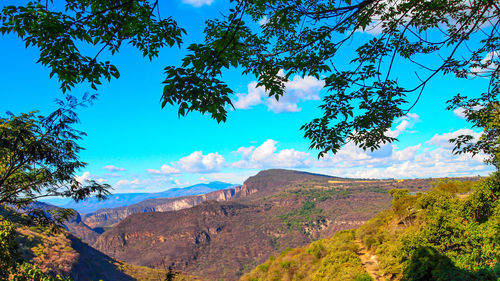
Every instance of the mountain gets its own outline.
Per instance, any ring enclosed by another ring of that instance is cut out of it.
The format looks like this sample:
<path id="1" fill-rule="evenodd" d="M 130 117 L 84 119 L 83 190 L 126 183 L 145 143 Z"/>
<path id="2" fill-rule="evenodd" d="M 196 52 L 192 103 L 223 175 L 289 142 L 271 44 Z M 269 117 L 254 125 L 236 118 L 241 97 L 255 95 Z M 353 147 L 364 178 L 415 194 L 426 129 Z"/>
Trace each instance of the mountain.
<path id="1" fill-rule="evenodd" d="M 240 186 L 234 188 L 215 191 L 205 194 L 171 198 L 167 198 L 147 199 L 138 203 L 127 206 L 107 209 L 100 209 L 94 212 L 86 214 L 83 219 L 86 224 L 102 232 L 112 226 L 118 223 L 130 215 L 135 213 L 156 212 L 162 212 L 179 210 L 195 206 L 207 200 L 224 201 L 240 196 L 241 190 Z"/>
<path id="2" fill-rule="evenodd" d="M 15 229 L 13 233 L 17 246 L 16 252 L 20 260 L 36 266 L 36 268 L 28 267 L 27 277 L 21 280 L 49 280 L 40 276 L 41 273 L 71 277 L 73 281 L 93 281 L 97 280 L 108 281 L 156 281 L 164 279 L 167 273 L 165 269 L 154 269 L 132 265 L 116 260 L 84 243 L 80 239 L 63 229 L 55 231 L 45 226 L 30 226 L 26 217 L 19 213 L 15 213 L 11 209 L 0 206 L 0 214 L 3 219 L 7 218 L 14 225 Z M 200 279 L 177 272 L 178 276 L 175 280 L 192 281 Z M 0 232 L 6 236 L 5 229 L 1 228 Z M 52 209 L 52 206 L 40 206 L 43 208 Z M 14 255 L 10 251 L 3 254 Z"/>
<path id="3" fill-rule="evenodd" d="M 64 222 L 63 227 L 74 235 L 79 238 L 83 241 L 89 244 L 93 244 L 96 240 L 99 234 L 90 227 L 83 222 L 80 214 L 76 211 L 74 211 L 74 215 Z M 61 209 L 59 207 L 43 202 L 34 202 L 26 209 L 34 208 L 42 210 L 46 212 L 54 210 Z"/>
<path id="4" fill-rule="evenodd" d="M 319 239 L 330 237 L 338 231 L 358 227 L 382 210 L 391 207 L 391 197 L 387 192 L 394 188 L 407 188 L 413 192 L 430 190 L 430 183 L 435 179 L 388 180 L 349 179 L 296 171 L 274 169 L 260 172 L 256 175 L 247 179 L 241 187 L 237 188 L 239 194 L 226 202 L 206 201 L 194 207 L 175 211 L 136 213 L 129 216 L 100 236 L 94 245 L 99 250 L 115 258 L 132 264 L 159 268 L 162 264 L 210 280 L 235 280 L 243 274 L 264 261 L 270 254 L 277 253 L 289 247 L 298 247 Z"/>
<path id="5" fill-rule="evenodd" d="M 500 280 L 500 248 L 497 244 L 500 240 L 500 177 L 497 173 L 479 182 L 440 181 L 431 191 L 412 195 L 407 189 L 391 190 L 393 199 L 391 208 L 380 213 L 357 229 L 338 232 L 333 237 L 320 240 L 299 248 L 289 249 L 269 257 L 267 261 L 259 265 L 239 280 L 244 281 L 299 280 L 319 281 L 324 280 L 340 281 L 349 280 L 432 280 L 493 281 Z"/>
<path id="6" fill-rule="evenodd" d="M 218 190 L 226 189 L 235 186 L 232 184 L 217 181 L 204 184 L 204 183 L 182 188 L 173 188 L 165 191 L 154 193 L 120 193 L 112 194 L 107 200 L 101 201 L 94 197 L 78 203 L 71 200 L 69 201 L 58 198 L 48 199 L 44 200 L 44 202 L 61 207 L 74 209 L 83 214 L 94 212 L 103 208 L 112 208 L 130 205 L 140 202 L 147 199 L 161 198 L 186 196 L 203 194 Z"/>

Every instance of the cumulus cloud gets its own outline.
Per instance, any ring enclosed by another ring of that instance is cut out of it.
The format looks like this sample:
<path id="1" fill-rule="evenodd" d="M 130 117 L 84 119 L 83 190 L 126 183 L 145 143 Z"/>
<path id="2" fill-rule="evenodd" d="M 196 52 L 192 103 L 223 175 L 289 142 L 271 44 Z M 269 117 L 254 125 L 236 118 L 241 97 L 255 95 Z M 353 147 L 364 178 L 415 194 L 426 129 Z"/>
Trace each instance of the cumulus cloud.
<path id="1" fill-rule="evenodd" d="M 472 67 L 470 70 L 472 74 L 472 75 L 477 76 L 488 75 L 490 74 L 497 69 L 500 57 L 500 52 L 496 51 L 492 51 L 494 52 L 489 52 L 479 63 L 483 66 Z"/>
<path id="2" fill-rule="evenodd" d="M 464 108 L 460 108 L 462 107 L 458 108 L 454 110 L 453 111 L 454 115 L 460 118 L 465 119 L 466 119 L 465 112 Z"/>
<path id="3" fill-rule="evenodd" d="M 187 172 L 196 173 L 204 173 L 215 172 L 219 170 L 225 163 L 225 158 L 221 155 L 217 153 L 208 153 L 207 155 L 203 155 L 202 151 L 195 151 L 188 156 L 181 158 L 178 162 L 180 169 Z"/>
<path id="4" fill-rule="evenodd" d="M 396 126 L 395 130 L 389 130 L 389 132 L 387 132 L 387 136 L 393 137 L 395 138 L 399 136 L 400 134 L 408 129 L 412 129 L 415 124 L 415 123 L 420 122 L 420 118 L 418 114 L 412 113 L 407 114 L 407 115 L 400 118 L 395 123 L 399 122 L 400 123 Z"/>
<path id="5" fill-rule="evenodd" d="M 99 183 L 102 183 L 107 182 L 107 179 L 102 178 L 98 178 L 95 180 Z"/>
<path id="6" fill-rule="evenodd" d="M 104 166 L 103 169 L 105 169 L 111 172 L 123 171 L 127 170 L 125 168 L 117 167 L 113 165 L 106 165 L 108 166 Z"/>
<path id="7" fill-rule="evenodd" d="M 151 174 L 160 175 L 176 174 L 185 173 L 207 173 L 216 172 L 220 170 L 225 164 L 225 158 L 218 153 L 209 153 L 204 155 L 202 151 L 195 151 L 189 155 L 169 164 L 163 164 L 159 170 L 155 169 L 147 169 L 147 172 Z"/>
<path id="8" fill-rule="evenodd" d="M 202 6 L 207 5 L 207 6 L 212 4 L 214 0 L 182 0 L 183 3 L 188 4 L 192 6 L 197 8 Z"/>
<path id="9" fill-rule="evenodd" d="M 475 132 L 469 129 L 461 129 L 453 132 L 434 135 L 431 139 L 423 143 L 401 149 L 393 144 L 387 145 L 382 148 L 386 152 L 378 154 L 363 151 L 355 146 L 348 145 L 343 148 L 334 156 L 328 155 L 313 165 L 318 167 L 329 168 L 334 168 L 328 173 L 341 176 L 363 178 L 402 178 L 425 177 L 462 176 L 484 174 L 490 172 L 494 169 L 484 164 L 485 155 L 477 155 L 473 157 L 467 154 L 457 155 L 453 154 L 453 145 L 448 142 L 449 139 L 463 134 L 473 135 L 476 139 L 480 137 L 481 133 Z"/>
<path id="10" fill-rule="evenodd" d="M 247 87 L 247 92 L 246 94 L 240 93 L 236 93 L 237 100 L 233 103 L 236 109 L 249 109 L 254 106 L 263 103 L 263 99 L 267 96 L 264 91 L 261 87 L 257 87 L 257 82 L 253 81 L 254 82 L 249 83 Z"/>
<path id="11" fill-rule="evenodd" d="M 263 87 L 257 87 L 257 82 L 254 81 L 248 84 L 247 89 L 247 93 L 236 93 L 236 101 L 232 101 L 236 109 L 249 109 L 260 104 L 264 104 L 271 111 L 276 113 L 287 112 L 297 112 L 301 110 L 297 103 L 310 100 L 319 100 L 320 98 L 319 94 L 324 85 L 324 81 L 315 78 L 311 76 L 307 76 L 303 78 L 296 74 L 293 79 L 285 83 L 285 94 L 277 101 L 274 97 L 270 97 Z M 278 75 L 284 75 L 282 71 Z"/>
<path id="12" fill-rule="evenodd" d="M 278 142 L 269 138 L 259 146 L 255 148 L 254 146 L 248 147 L 241 147 L 235 152 L 241 154 L 242 160 L 233 163 L 232 166 L 238 168 L 253 168 L 257 169 L 270 168 L 304 168 L 309 167 L 310 156 L 309 153 L 303 152 L 293 149 L 283 149 L 279 151 L 276 146 Z"/>
<path id="13" fill-rule="evenodd" d="M 160 174 L 164 175 L 169 174 L 176 174 L 180 173 L 180 170 L 173 167 L 169 165 L 165 164 L 161 166 L 160 170 L 151 169 L 147 169 L 147 172 L 153 174 Z"/>
<path id="14" fill-rule="evenodd" d="M 452 149 L 454 145 L 448 141 L 451 140 L 449 139 L 455 138 L 461 135 L 469 135 L 473 136 L 476 141 L 479 139 L 482 134 L 483 133 L 477 132 L 472 131 L 474 130 L 468 129 L 460 129 L 458 130 L 453 132 L 441 134 L 436 134 L 428 141 L 426 143 L 440 147 L 448 149 Z"/>

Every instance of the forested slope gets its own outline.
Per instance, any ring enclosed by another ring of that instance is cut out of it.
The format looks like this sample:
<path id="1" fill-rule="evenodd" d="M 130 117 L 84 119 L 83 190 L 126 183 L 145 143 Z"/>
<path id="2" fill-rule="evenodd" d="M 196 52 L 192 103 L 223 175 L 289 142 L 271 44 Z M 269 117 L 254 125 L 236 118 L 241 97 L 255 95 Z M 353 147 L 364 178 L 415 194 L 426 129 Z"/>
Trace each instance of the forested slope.
<path id="1" fill-rule="evenodd" d="M 444 180 L 437 183 L 431 191 L 412 195 L 405 189 L 394 189 L 390 192 L 393 197 L 392 208 L 379 214 L 357 229 L 339 232 L 331 238 L 317 241 L 305 247 L 285 251 L 277 256 L 272 256 L 264 263 L 242 277 L 244 281 L 271 280 L 373 280 L 375 276 L 378 280 L 497 280 L 500 276 L 500 230 L 500 208 L 498 200 L 500 193 L 500 175 L 496 173 L 476 184 Z M 360 247 L 366 248 L 373 257 L 377 273 L 367 272 L 367 267 L 362 263 Z"/>

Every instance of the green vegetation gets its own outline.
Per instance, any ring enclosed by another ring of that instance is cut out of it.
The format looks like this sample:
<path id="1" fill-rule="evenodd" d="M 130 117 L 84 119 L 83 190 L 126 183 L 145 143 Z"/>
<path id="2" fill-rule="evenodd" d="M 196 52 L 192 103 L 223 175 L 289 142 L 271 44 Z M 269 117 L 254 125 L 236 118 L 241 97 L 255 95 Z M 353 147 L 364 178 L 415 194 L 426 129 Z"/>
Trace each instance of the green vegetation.
<path id="1" fill-rule="evenodd" d="M 30 214 L 30 218 L 39 224 L 50 225 L 63 222 L 74 214 L 71 210 L 59 209 L 53 212 L 39 209 L 31 203 L 41 198 L 51 196 L 58 196 L 80 201 L 92 196 L 103 199 L 109 194 L 110 185 L 97 183 L 94 179 L 81 182 L 77 180 L 77 172 L 87 164 L 79 160 L 79 154 L 82 149 L 76 142 L 86 134 L 75 129 L 74 125 L 79 121 L 74 109 L 92 103 L 96 96 L 84 96 L 82 102 L 69 95 L 66 101 L 57 101 L 60 108 L 47 116 L 38 115 L 34 112 L 17 115 L 8 113 L 6 118 L 0 117 L 0 206 L 12 205 Z"/>
<path id="2" fill-rule="evenodd" d="M 376 257 L 378 275 L 390 280 L 416 281 L 433 280 L 461 280 L 465 281 L 482 280 L 498 280 L 500 276 L 500 208 L 500 173 L 497 172 L 479 182 L 465 182 L 442 180 L 433 184 L 433 189 L 425 194 L 410 195 L 407 189 L 394 189 L 389 192 L 393 197 L 392 208 L 381 213 L 367 222 L 357 230 L 339 232 L 331 238 L 317 241 L 306 247 L 287 250 L 277 257 L 272 257 L 266 262 L 241 278 L 245 281 L 290 280 L 372 280 L 361 262 L 359 245 L 366 247 L 369 253 Z M 302 211 L 311 210 L 312 204 L 308 204 Z"/>
<path id="3" fill-rule="evenodd" d="M 316 227 L 325 222 L 325 218 L 326 217 L 322 216 L 323 210 L 316 207 L 315 202 L 309 201 L 305 201 L 301 208 L 285 214 L 278 216 L 286 227 L 291 230 L 298 230 L 308 233 L 308 229 Z"/>
<path id="4" fill-rule="evenodd" d="M 308 246 L 295 249 L 288 249 L 284 251 L 277 257 L 272 256 L 264 263 L 260 265 L 255 269 L 241 278 L 242 281 L 268 281 L 281 280 L 285 281 L 290 280 L 336 280 L 340 281 L 349 280 L 367 281 L 372 279 L 364 270 L 360 259 L 357 254 L 359 247 L 355 240 L 355 235 L 354 231 L 342 231 L 330 238 L 314 242 Z"/>
<path id="5" fill-rule="evenodd" d="M 31 219 L 27 216 L 16 214 L 4 209 L 0 211 L 0 280 L 17 281 L 73 281 L 70 277 L 79 263 L 85 263 L 81 266 L 86 270 L 84 277 L 90 280 L 130 280 L 151 281 L 170 280 L 179 281 L 200 280 L 195 277 L 179 273 L 171 270 L 155 269 L 142 266 L 133 265 L 111 259 L 103 254 L 96 251 L 80 241 L 64 230 L 56 227 L 44 226 L 27 226 L 25 221 Z M 81 248 L 87 246 L 87 250 Z M 10 219 L 5 219 L 6 215 Z"/>
<path id="6" fill-rule="evenodd" d="M 479 76 L 491 79 L 482 93 L 475 94 L 481 98 L 468 100 L 459 95 L 451 101 L 450 109 L 465 108 L 467 118 L 498 102 L 499 80 L 498 58 L 493 55 L 500 47 L 497 27 L 500 10 L 496 1 L 468 1 L 446 0 L 441 1 L 405 0 L 392 2 L 368 0 L 333 0 L 315 1 L 280 0 L 276 1 L 232 1 L 229 10 L 220 17 L 206 21 L 204 42 L 191 44 L 180 66 L 167 66 L 161 105 L 178 104 L 178 113 L 182 116 L 194 111 L 205 113 L 219 122 L 227 120 L 227 109 L 232 107 L 233 92 L 222 74 L 232 68 L 255 77 L 271 98 L 279 99 L 284 93 L 286 82 L 295 75 L 315 77 L 323 81 L 328 94 L 323 97 L 322 114 L 302 127 L 313 148 L 320 150 L 320 155 L 337 151 L 349 141 L 365 149 L 377 149 L 384 143 L 396 140 L 386 134 L 395 120 L 409 112 L 429 81 L 441 75 L 452 75 L 459 80 Z M 185 32 L 171 16 L 160 16 L 158 7 L 160 0 L 122 0 L 118 1 L 96 0 L 66 0 L 57 4 L 52 1 L 31 1 L 3 7 L 0 13 L 0 33 L 13 33 L 41 54 L 38 61 L 50 69 L 50 76 L 56 75 L 64 92 L 81 83 L 89 83 L 93 90 L 104 81 L 119 77 L 117 66 L 98 57 L 104 52 L 117 53 L 124 44 L 128 43 L 150 59 L 158 56 L 162 47 L 180 45 Z M 395 62 L 406 65 L 415 70 L 415 79 L 401 79 L 401 74 L 392 67 Z M 493 149 L 489 134 L 475 146 L 465 146 L 472 149 Z M 360 33 L 374 30 L 379 34 L 367 38 Z M 459 147 L 472 139 L 465 137 L 456 143 Z M 339 58 L 350 58 L 347 64 L 336 64 Z M 264 25 L 258 23 L 263 19 L 267 19 Z"/>
<path id="7" fill-rule="evenodd" d="M 386 276 L 406 280 L 496 280 L 500 274 L 498 265 L 500 256 L 500 249 L 497 245 L 500 241 L 500 206 L 498 200 L 500 189 L 499 174 L 496 173 L 473 186 L 473 193 L 466 197 L 460 195 L 456 192 L 468 192 L 472 184 L 467 182 L 463 183 L 458 182 L 444 181 L 436 183 L 433 190 L 425 194 L 409 195 L 400 190 L 393 191 L 394 197 L 392 209 L 382 213 L 369 221 L 357 230 L 357 235 L 370 250 L 377 255 L 381 272 Z"/>
<path id="8" fill-rule="evenodd" d="M 353 192 L 350 190 L 341 190 L 334 188 L 317 188 L 311 187 L 313 188 L 301 188 L 294 190 L 288 191 L 288 193 L 296 195 L 309 201 L 320 202 L 330 199 L 337 196 L 345 198 Z"/>
<path id="9" fill-rule="evenodd" d="M 0 216 L 0 279 L 3 280 L 20 281 L 24 280 L 37 281 L 70 281 L 70 278 L 64 278 L 58 275 L 53 276 L 44 272 L 38 267 L 32 264 L 20 260 L 20 255 L 18 251 L 18 244 L 16 243 L 15 230 L 14 224 Z"/>

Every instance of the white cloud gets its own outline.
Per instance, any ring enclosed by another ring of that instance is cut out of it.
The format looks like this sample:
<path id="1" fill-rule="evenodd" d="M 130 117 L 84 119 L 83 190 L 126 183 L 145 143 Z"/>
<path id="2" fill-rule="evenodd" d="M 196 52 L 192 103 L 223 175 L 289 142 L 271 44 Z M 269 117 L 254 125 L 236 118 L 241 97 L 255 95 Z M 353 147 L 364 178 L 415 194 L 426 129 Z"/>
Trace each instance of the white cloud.
<path id="1" fill-rule="evenodd" d="M 206 155 L 203 155 L 202 151 L 196 151 L 187 156 L 182 158 L 178 161 L 178 165 L 181 170 L 186 172 L 195 173 L 204 173 L 215 172 L 225 165 L 225 160 L 223 156 L 217 153 L 210 153 Z"/>
<path id="2" fill-rule="evenodd" d="M 460 118 L 465 119 L 466 119 L 465 112 L 464 108 L 460 108 L 462 107 L 458 108 L 454 110 L 453 111 L 454 115 L 455 115 Z"/>
<path id="3" fill-rule="evenodd" d="M 173 167 L 169 165 L 165 164 L 161 166 L 160 170 L 151 169 L 147 169 L 147 172 L 153 174 L 159 174 L 163 175 L 170 174 L 176 174 L 180 173 L 180 170 Z"/>
<path id="4" fill-rule="evenodd" d="M 234 153 L 238 154 L 242 154 L 241 155 L 243 159 L 248 159 L 251 155 L 253 151 L 255 148 L 255 146 L 252 146 L 248 147 L 241 147 Z"/>
<path id="5" fill-rule="evenodd" d="M 267 92 L 261 87 L 256 87 L 258 83 L 254 81 L 248 84 L 247 88 L 247 93 L 236 93 L 236 101 L 232 101 L 236 109 L 249 109 L 260 104 L 265 104 L 269 110 L 276 113 L 287 112 L 297 112 L 301 110 L 297 103 L 310 100 L 319 100 L 320 98 L 319 94 L 324 85 L 324 81 L 315 78 L 311 76 L 307 76 L 303 78 L 296 74 L 293 79 L 285 83 L 285 91 L 284 95 L 280 97 L 278 102 L 274 97 L 269 97 Z M 278 75 L 284 75 L 282 71 Z"/>
<path id="6" fill-rule="evenodd" d="M 264 91 L 261 87 L 255 87 L 257 86 L 257 82 L 253 81 L 253 82 L 249 83 L 247 87 L 248 91 L 246 94 L 240 93 L 236 93 L 237 100 L 233 103 L 236 109 L 249 109 L 254 106 L 262 103 L 264 98 L 267 96 Z"/>
<path id="7" fill-rule="evenodd" d="M 123 171 L 127 170 L 125 168 L 117 167 L 113 165 L 106 165 L 108 166 L 104 166 L 103 169 L 105 169 L 111 172 Z"/>
<path id="8" fill-rule="evenodd" d="M 379 153 L 366 152 L 354 146 L 349 144 L 343 148 L 334 156 L 328 155 L 324 158 L 317 161 L 313 166 L 325 169 L 330 167 L 335 169 L 329 171 L 330 174 L 341 176 L 363 178 L 404 178 L 427 177 L 462 176 L 484 174 L 493 171 L 493 168 L 484 164 L 485 155 L 476 155 L 474 158 L 467 154 L 457 155 L 453 154 L 453 145 L 448 142 L 449 139 L 463 134 L 468 134 L 473 136 L 477 139 L 482 134 L 468 129 L 461 129 L 456 131 L 448 133 L 434 135 L 431 139 L 423 143 L 401 149 L 393 144 L 384 145 L 381 149 L 385 152 Z"/>
<path id="9" fill-rule="evenodd" d="M 483 134 L 479 132 L 475 132 L 470 129 L 460 129 L 458 130 L 453 132 L 441 134 L 436 134 L 428 141 L 426 143 L 440 147 L 448 149 L 452 149 L 454 145 L 448 141 L 451 140 L 449 139 L 455 138 L 461 135 L 469 135 L 473 136 L 476 141 Z"/>
<path id="10" fill-rule="evenodd" d="M 119 180 L 119 181 L 115 183 L 115 187 L 118 187 L 126 185 L 127 186 L 135 186 L 140 184 L 139 178 L 138 180 L 137 178 L 133 180 Z"/>
<path id="11" fill-rule="evenodd" d="M 90 172 L 87 171 L 85 172 L 80 176 L 75 176 L 75 180 L 82 184 L 83 183 L 87 180 L 90 179 Z"/>
<path id="12" fill-rule="evenodd" d="M 214 0 L 182 0 L 183 3 L 188 4 L 194 7 L 198 7 L 196 8 L 206 5 L 210 5 L 212 4 Z"/>
<path id="13" fill-rule="evenodd" d="M 177 176 L 183 173 L 209 173 L 218 171 L 225 166 L 225 158 L 218 153 L 209 153 L 204 155 L 202 151 L 195 151 L 189 155 L 169 164 L 165 164 L 161 166 L 159 170 L 157 169 L 147 169 L 146 171 L 151 174 L 158 175 L 170 175 Z"/>
<path id="14" fill-rule="evenodd" d="M 253 146 L 249 147 L 240 147 L 236 152 L 242 154 L 242 160 L 233 163 L 232 166 L 236 168 L 253 168 L 257 169 L 272 168 L 304 168 L 309 166 L 308 162 L 311 160 L 309 153 L 303 152 L 293 149 L 283 149 L 279 151 L 276 146 L 278 142 L 272 139 L 268 139 L 258 147 L 254 148 Z"/>
<path id="15" fill-rule="evenodd" d="M 411 129 L 416 124 L 414 123 L 420 122 L 420 118 L 418 114 L 412 113 L 407 114 L 407 115 L 400 118 L 394 123 L 401 122 L 396 126 L 395 130 L 388 130 L 390 131 L 385 134 L 388 136 L 396 138 L 397 137 L 403 132 L 407 130 L 407 129 Z"/>

